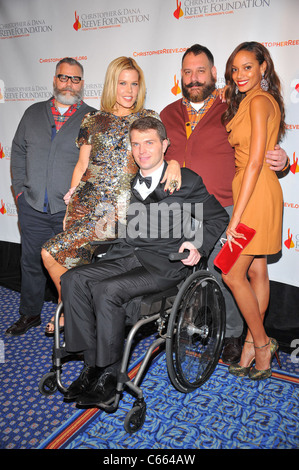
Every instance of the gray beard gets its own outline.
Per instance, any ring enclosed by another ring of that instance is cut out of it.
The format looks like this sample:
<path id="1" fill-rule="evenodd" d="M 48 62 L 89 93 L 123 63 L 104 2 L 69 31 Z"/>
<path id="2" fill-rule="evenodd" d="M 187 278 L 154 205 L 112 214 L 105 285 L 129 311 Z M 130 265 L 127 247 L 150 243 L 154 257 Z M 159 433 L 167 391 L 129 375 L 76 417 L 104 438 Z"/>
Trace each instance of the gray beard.
<path id="1" fill-rule="evenodd" d="M 53 94 L 57 102 L 61 103 L 61 104 L 70 106 L 80 102 L 83 96 L 83 88 L 78 92 L 74 92 L 73 91 L 71 95 L 66 95 L 62 92 L 61 92 L 55 87 L 53 87 Z"/>

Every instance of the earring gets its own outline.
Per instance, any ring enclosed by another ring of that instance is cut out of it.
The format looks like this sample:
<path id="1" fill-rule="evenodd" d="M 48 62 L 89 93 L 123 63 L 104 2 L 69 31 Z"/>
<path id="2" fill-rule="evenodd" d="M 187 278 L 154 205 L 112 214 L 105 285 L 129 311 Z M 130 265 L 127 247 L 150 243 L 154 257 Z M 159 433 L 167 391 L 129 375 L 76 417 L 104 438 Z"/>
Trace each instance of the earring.
<path id="1" fill-rule="evenodd" d="M 237 95 L 239 91 L 238 87 L 236 87 L 235 90 L 235 94 Z"/>
<path id="2" fill-rule="evenodd" d="M 269 83 L 268 83 L 267 79 L 264 78 L 264 74 L 263 73 L 262 78 L 260 84 L 260 85 L 262 89 L 262 90 L 267 91 L 268 91 L 269 87 Z"/>

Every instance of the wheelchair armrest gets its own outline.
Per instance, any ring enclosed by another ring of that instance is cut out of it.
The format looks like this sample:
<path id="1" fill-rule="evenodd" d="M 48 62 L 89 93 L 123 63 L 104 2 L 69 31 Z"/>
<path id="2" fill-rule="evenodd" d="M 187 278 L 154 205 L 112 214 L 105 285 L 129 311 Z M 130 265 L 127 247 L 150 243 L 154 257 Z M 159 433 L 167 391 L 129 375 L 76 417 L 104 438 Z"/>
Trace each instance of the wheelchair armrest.
<path id="1" fill-rule="evenodd" d="M 170 261 L 177 261 L 185 259 L 189 256 L 189 251 L 187 250 L 181 253 L 178 252 L 174 253 L 170 253 L 168 257 Z M 201 257 L 197 265 L 193 266 L 193 268 L 197 270 L 201 269 L 206 270 L 207 268 L 207 260 L 205 257 Z"/>

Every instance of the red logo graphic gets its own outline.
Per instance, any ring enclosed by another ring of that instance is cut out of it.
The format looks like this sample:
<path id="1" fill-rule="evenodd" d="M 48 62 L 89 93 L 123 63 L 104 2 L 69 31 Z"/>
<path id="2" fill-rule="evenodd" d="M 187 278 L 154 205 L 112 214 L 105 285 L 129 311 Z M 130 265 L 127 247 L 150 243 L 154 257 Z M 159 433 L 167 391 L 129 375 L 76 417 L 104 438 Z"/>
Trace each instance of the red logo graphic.
<path id="1" fill-rule="evenodd" d="M 298 157 L 295 159 L 295 151 L 293 154 L 293 162 L 290 166 L 290 171 L 294 174 L 298 172 L 299 172 Z"/>
<path id="2" fill-rule="evenodd" d="M 79 14 L 78 16 L 75 10 L 75 24 L 74 22 L 73 27 L 77 32 L 81 27 L 81 23 L 79 21 Z"/>
<path id="3" fill-rule="evenodd" d="M 287 240 L 284 241 L 284 245 L 289 249 L 294 247 L 295 246 L 293 241 L 292 238 L 293 234 L 290 233 L 290 227 L 288 230 L 288 236 Z"/>
<path id="4" fill-rule="evenodd" d="M 182 9 L 181 8 L 181 2 L 180 2 L 177 0 L 176 0 L 177 8 L 174 12 L 173 14 L 176 19 L 178 19 L 182 17 L 183 15 L 184 14 Z"/>
<path id="5" fill-rule="evenodd" d="M 0 145 L 0 159 L 3 159 L 5 156 L 3 148 L 1 144 Z"/>
<path id="6" fill-rule="evenodd" d="M 171 91 L 176 97 L 180 92 L 181 94 L 181 90 L 179 86 L 179 80 L 176 79 L 176 75 L 174 75 L 174 85 L 171 90 Z"/>
<path id="7" fill-rule="evenodd" d="M 299 82 L 295 87 L 296 90 L 299 94 Z"/>
<path id="8" fill-rule="evenodd" d="M 5 208 L 5 204 L 1 198 L 1 202 L 0 213 L 3 215 L 7 213 L 5 212 L 7 212 Z"/>

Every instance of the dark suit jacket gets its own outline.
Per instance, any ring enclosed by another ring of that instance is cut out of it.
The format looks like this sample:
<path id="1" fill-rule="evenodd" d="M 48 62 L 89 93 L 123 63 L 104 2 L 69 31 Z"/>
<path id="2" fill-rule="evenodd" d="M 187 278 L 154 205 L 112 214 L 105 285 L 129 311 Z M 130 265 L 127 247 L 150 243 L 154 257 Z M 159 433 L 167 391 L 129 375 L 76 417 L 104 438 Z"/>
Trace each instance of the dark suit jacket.
<path id="1" fill-rule="evenodd" d="M 185 277 L 188 269 L 181 261 L 169 261 L 168 257 L 169 253 L 177 252 L 184 241 L 191 241 L 203 256 L 207 256 L 210 252 L 228 224 L 228 217 L 227 213 L 213 195 L 208 194 L 201 177 L 187 168 L 182 168 L 182 185 L 179 191 L 175 191 L 172 195 L 164 191 L 165 184 L 159 183 L 156 189 L 144 200 L 134 188 L 137 176 L 132 180 L 132 193 L 127 220 L 127 228 L 125 236 L 117 241 L 107 252 L 105 260 L 114 259 L 127 256 L 133 253 L 137 256 L 140 262 L 154 277 L 158 285 L 162 290 L 176 284 Z M 191 225 L 191 216 L 199 222 L 197 229 L 192 234 Z M 167 163 L 165 162 L 161 180 L 166 170 Z M 202 202 L 203 212 L 199 209 Z"/>

